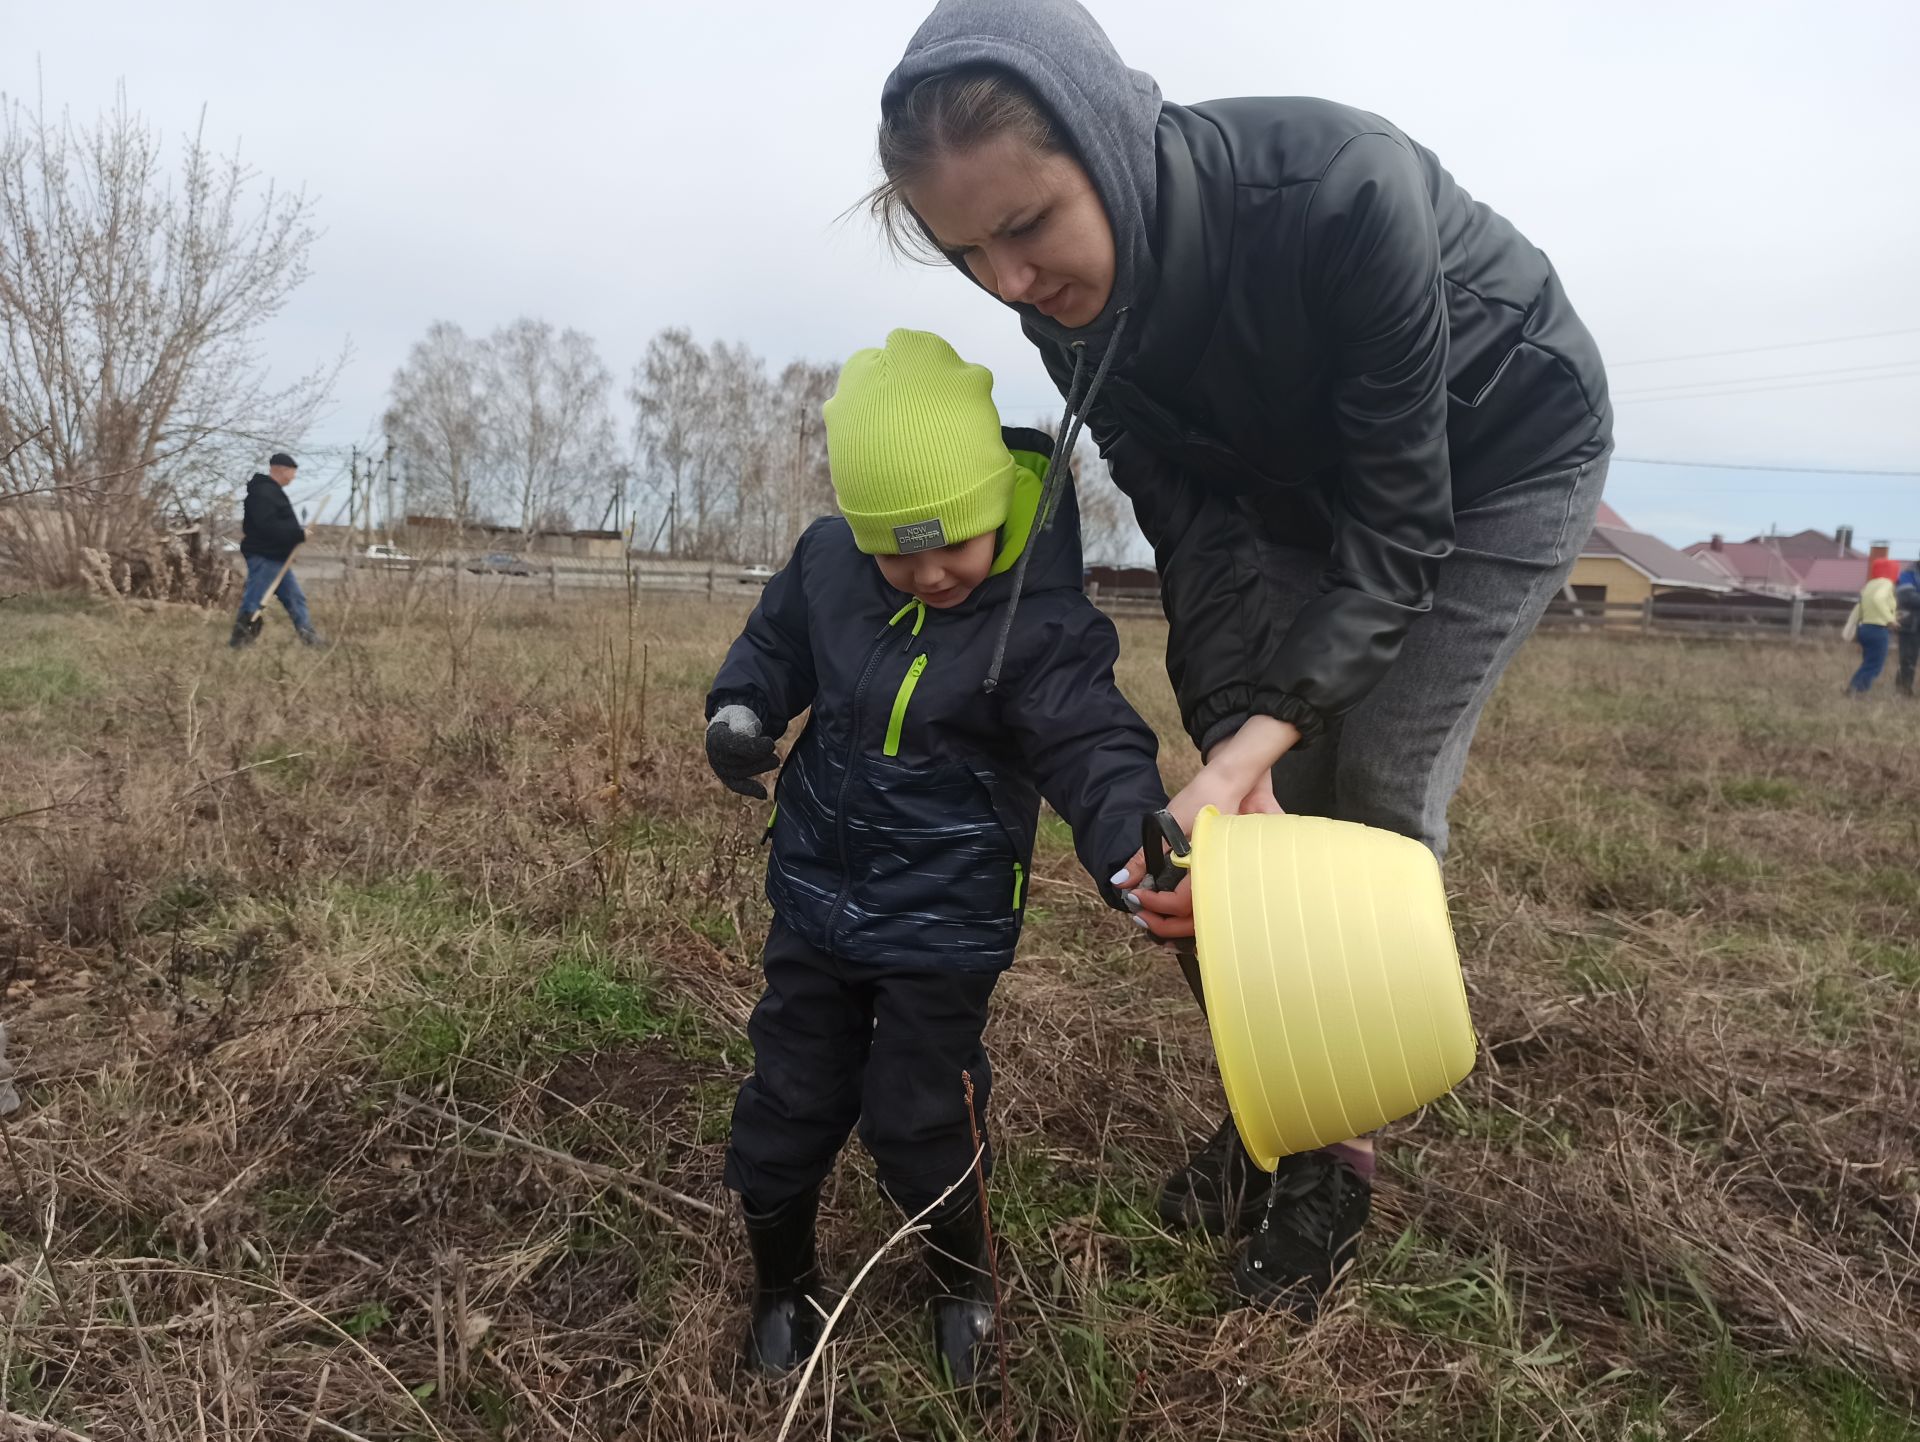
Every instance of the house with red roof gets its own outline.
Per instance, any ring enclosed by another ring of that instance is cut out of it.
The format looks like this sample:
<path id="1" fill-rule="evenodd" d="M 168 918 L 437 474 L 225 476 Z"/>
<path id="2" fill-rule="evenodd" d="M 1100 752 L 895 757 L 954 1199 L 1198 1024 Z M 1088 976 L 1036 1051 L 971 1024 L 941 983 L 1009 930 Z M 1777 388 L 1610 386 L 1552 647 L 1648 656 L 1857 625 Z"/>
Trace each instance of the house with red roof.
<path id="1" fill-rule="evenodd" d="M 1592 603 L 1643 603 L 1649 596 L 1682 593 L 1714 595 L 1732 592 L 1736 584 L 1717 571 L 1651 535 L 1634 529 L 1612 508 L 1603 502 L 1568 582 L 1575 600 Z"/>
<path id="2" fill-rule="evenodd" d="M 1842 527 L 1832 534 L 1810 529 L 1786 535 L 1756 536 L 1745 542 L 1728 542 L 1718 536 L 1685 548 L 1688 554 L 1741 589 L 1779 597 L 1855 597 L 1867 579 L 1869 556 L 1852 546 L 1852 528 Z M 1885 545 L 1874 545 L 1874 554 L 1886 554 Z"/>

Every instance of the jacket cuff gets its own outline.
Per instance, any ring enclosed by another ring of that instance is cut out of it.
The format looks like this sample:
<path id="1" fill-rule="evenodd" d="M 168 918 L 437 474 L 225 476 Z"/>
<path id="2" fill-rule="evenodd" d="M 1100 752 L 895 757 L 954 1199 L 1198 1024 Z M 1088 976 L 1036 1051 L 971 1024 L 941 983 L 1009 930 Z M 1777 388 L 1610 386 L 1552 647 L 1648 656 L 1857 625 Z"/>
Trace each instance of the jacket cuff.
<path id="1" fill-rule="evenodd" d="M 709 724 L 720 710 L 730 705 L 744 706 L 754 714 L 760 723 L 763 734 L 779 738 L 785 726 L 775 727 L 766 698 L 756 690 L 741 688 L 728 688 L 711 692 L 706 699 L 705 720 Z"/>
<path id="2" fill-rule="evenodd" d="M 1292 724 L 1302 733 L 1295 750 L 1311 746 L 1326 731 L 1326 715 L 1297 694 L 1268 687 L 1240 684 L 1218 690 L 1194 705 L 1184 716 L 1186 729 L 1203 756 L 1241 726 L 1250 715 L 1267 715 Z"/>

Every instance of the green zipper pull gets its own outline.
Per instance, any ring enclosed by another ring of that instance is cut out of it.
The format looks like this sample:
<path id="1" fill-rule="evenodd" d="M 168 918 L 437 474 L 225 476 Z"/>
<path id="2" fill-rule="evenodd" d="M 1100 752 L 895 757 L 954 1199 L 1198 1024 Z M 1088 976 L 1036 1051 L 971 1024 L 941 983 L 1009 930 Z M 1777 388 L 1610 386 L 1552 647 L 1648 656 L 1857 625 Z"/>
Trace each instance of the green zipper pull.
<path id="1" fill-rule="evenodd" d="M 1021 910 L 1026 876 L 1024 865 L 1017 859 L 1014 863 L 1014 876 L 1013 909 L 1017 912 Z"/>
<path id="2" fill-rule="evenodd" d="M 897 756 L 899 750 L 901 735 L 908 706 L 915 688 L 928 663 L 928 655 L 923 653 L 912 661 L 900 685 L 893 704 L 884 744 L 884 754 L 889 757 Z"/>

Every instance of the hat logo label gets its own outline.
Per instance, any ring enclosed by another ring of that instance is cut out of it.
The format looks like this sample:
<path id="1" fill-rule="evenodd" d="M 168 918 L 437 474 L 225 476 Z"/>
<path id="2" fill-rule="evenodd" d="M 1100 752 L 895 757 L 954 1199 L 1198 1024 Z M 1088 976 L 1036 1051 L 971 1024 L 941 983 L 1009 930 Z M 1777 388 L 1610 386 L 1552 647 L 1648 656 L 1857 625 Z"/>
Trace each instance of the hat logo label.
<path id="1" fill-rule="evenodd" d="M 893 534 L 900 554 L 910 554 L 944 547 L 947 543 L 942 522 L 937 518 L 894 527 Z"/>

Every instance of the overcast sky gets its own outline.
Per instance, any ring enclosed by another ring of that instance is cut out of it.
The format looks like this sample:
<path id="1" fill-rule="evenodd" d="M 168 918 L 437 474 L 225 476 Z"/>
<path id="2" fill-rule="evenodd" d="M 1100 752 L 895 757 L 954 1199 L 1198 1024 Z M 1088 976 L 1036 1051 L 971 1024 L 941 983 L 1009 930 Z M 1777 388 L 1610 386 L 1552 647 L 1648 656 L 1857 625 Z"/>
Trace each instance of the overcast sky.
<path id="1" fill-rule="evenodd" d="M 325 233 L 313 252 L 314 275 L 270 333 L 290 373 L 353 344 L 331 417 L 309 440 L 302 489 L 335 466 L 328 450 L 374 435 L 391 372 L 431 320 L 446 318 L 479 333 L 526 313 L 590 332 L 623 382 L 651 335 L 668 324 L 750 344 L 776 366 L 795 356 L 835 361 L 900 324 L 937 330 L 996 373 L 1003 412 L 1023 422 L 1058 404 L 1011 316 L 953 274 L 893 262 L 862 219 L 838 219 L 870 182 L 878 87 L 927 7 L 917 3 L 540 3 L 117 4 L 0 0 L 0 90 L 91 118 L 124 82 L 130 103 L 175 138 L 197 123 L 272 179 L 316 194 Z M 1437 152 L 1463 186 L 1511 218 L 1553 258 L 1611 364 L 1621 457 L 1920 473 L 1920 8 L 1909 0 L 1706 3 L 1382 0 L 1319 6 L 1280 0 L 1099 0 L 1092 6 L 1125 57 L 1180 102 L 1240 94 L 1317 94 L 1381 113 Z M 1920 553 L 1920 478 L 1671 468 L 1619 461 L 1608 496 L 1630 521 L 1672 540 L 1846 523 Z M 1641 362 L 1758 347 L 1782 348 L 1656 364 Z"/>

